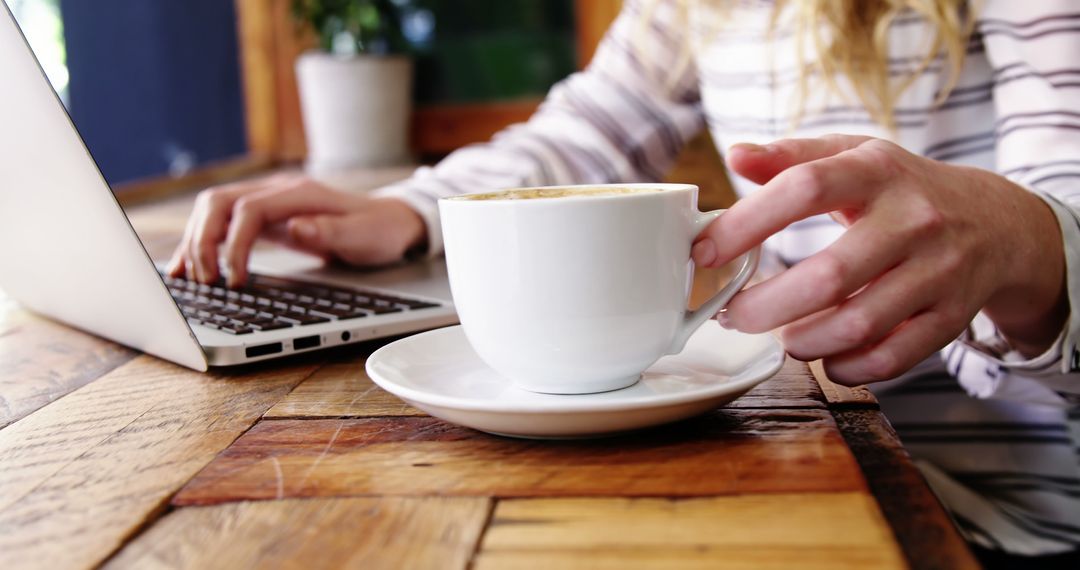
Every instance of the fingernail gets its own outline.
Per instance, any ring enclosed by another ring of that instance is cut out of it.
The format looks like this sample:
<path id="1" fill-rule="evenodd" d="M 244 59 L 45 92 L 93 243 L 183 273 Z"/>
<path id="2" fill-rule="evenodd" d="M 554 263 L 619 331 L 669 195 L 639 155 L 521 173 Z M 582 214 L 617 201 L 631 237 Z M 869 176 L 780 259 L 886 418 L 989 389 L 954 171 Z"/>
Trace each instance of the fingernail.
<path id="1" fill-rule="evenodd" d="M 730 330 L 734 328 L 733 327 L 727 314 L 725 309 L 716 314 L 715 319 L 719 324 L 722 328 Z"/>
<path id="2" fill-rule="evenodd" d="M 692 247 L 692 257 L 695 263 L 701 266 L 709 266 L 715 262 L 717 254 L 715 243 L 710 239 L 706 238 L 701 240 Z"/>
<path id="3" fill-rule="evenodd" d="M 768 145 L 760 145 L 752 143 L 738 143 L 731 146 L 729 150 L 733 150 L 737 149 L 744 152 L 761 153 L 766 153 L 770 152 L 772 147 Z"/>
<path id="4" fill-rule="evenodd" d="M 314 240 L 317 236 L 317 229 L 313 223 L 304 221 L 299 221 L 293 224 L 293 233 L 299 238 L 303 240 Z"/>

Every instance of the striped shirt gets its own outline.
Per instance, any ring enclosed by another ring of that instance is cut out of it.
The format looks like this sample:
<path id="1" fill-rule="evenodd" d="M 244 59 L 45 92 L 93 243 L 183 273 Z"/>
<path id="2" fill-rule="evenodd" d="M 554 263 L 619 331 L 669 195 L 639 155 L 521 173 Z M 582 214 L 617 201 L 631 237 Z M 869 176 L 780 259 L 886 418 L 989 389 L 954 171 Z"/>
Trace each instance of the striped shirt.
<path id="1" fill-rule="evenodd" d="M 705 26 L 718 18 L 695 1 L 685 13 L 668 0 L 656 2 L 627 2 L 589 67 L 558 84 L 529 122 L 507 128 L 489 142 L 460 149 L 435 166 L 421 168 L 408 180 L 379 191 L 408 201 L 426 220 L 432 254 L 442 251 L 436 200 L 446 195 L 518 186 L 660 180 L 688 139 L 707 127 L 721 149 L 737 142 L 765 143 L 788 136 L 811 137 L 837 132 L 886 138 L 923 157 L 997 172 L 1042 197 L 1057 215 L 1064 236 L 1072 316 L 1053 347 L 1040 357 L 1025 359 L 1013 351 L 987 318 L 980 316 L 960 338 L 901 378 L 873 386 L 884 411 L 967 539 L 982 546 L 1022 555 L 1051 554 L 1080 547 L 1080 471 L 1076 443 L 1080 438 L 1080 416 L 1073 407 L 1080 397 L 1080 184 L 1080 5 L 1076 0 L 985 0 L 957 86 L 940 106 L 934 103 L 947 82 L 945 62 L 938 60 L 901 95 L 895 113 L 898 128 L 893 133 L 874 122 L 842 78 L 836 79 L 841 96 L 811 84 L 797 125 L 799 53 L 785 13 L 769 36 L 771 2 L 744 0 L 723 15 L 731 25 Z M 796 222 L 765 243 L 777 267 L 790 266 L 828 246 L 845 230 L 824 215 Z M 922 60 L 930 25 L 915 13 L 898 16 L 890 31 L 889 75 L 904 76 Z M 752 182 L 732 177 L 740 196 L 756 191 Z M 676 65 L 687 43 L 693 48 L 690 65 Z"/>

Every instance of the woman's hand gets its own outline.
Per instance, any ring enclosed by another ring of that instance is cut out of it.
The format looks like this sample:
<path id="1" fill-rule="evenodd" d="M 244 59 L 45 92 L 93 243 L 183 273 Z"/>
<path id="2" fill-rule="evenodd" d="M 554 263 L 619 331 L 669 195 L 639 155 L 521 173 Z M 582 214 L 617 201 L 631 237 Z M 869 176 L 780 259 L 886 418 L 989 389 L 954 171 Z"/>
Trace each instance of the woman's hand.
<path id="1" fill-rule="evenodd" d="M 830 379 L 852 385 L 895 378 L 957 337 L 982 309 L 1017 348 L 1030 357 L 1046 350 L 1059 333 L 1068 312 L 1062 239 L 1055 215 L 1042 200 L 1004 178 L 982 170 L 945 164 L 914 155 L 891 143 L 865 137 L 833 135 L 819 139 L 790 139 L 763 146 L 743 144 L 731 148 L 727 162 L 737 173 L 765 186 L 736 204 L 701 234 L 692 252 L 696 262 L 708 267 L 724 264 L 797 220 L 826 212 L 849 229 L 836 242 L 781 274 L 738 294 L 720 317 L 724 325 L 753 334 L 779 328 L 788 353 L 804 361 L 822 358 Z"/>
<path id="2" fill-rule="evenodd" d="M 198 195 L 183 237 L 168 266 L 169 275 L 194 278 L 201 282 L 210 282 L 219 278 L 219 259 L 224 260 L 229 284 L 234 286 L 246 281 L 248 259 L 255 240 L 264 232 L 290 247 L 357 265 L 381 265 L 398 261 L 410 249 L 423 243 L 426 238 L 426 228 L 420 216 L 401 200 L 379 199 L 332 190 L 300 174 L 282 174 L 267 178 L 231 184 L 205 190 Z"/>

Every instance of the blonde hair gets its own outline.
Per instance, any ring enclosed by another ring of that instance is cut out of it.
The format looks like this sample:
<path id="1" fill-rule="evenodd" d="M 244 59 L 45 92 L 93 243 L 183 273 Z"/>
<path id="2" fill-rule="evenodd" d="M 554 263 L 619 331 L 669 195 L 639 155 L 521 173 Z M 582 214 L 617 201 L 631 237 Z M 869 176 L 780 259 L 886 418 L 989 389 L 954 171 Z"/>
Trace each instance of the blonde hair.
<path id="1" fill-rule="evenodd" d="M 939 92 L 936 104 L 942 103 L 954 87 L 961 71 L 974 23 L 972 0 L 775 0 L 769 33 L 776 32 L 780 15 L 790 8 L 798 61 L 804 61 L 803 46 L 812 45 L 818 57 L 805 63 L 799 74 L 798 93 L 799 107 L 794 115 L 796 125 L 804 113 L 810 77 L 820 77 L 830 94 L 845 97 L 837 82 L 837 77 L 847 77 L 859 101 L 875 121 L 891 130 L 895 128 L 895 108 L 900 95 L 940 57 L 947 65 L 946 85 Z M 928 40 L 923 58 L 895 81 L 889 74 L 889 31 L 896 18 L 905 13 L 915 15 L 924 20 L 933 31 Z M 684 14 L 690 9 L 706 7 L 716 18 L 723 18 L 739 0 L 679 0 Z M 693 56 L 687 48 L 686 60 Z M 680 62 L 678 69 L 687 63 Z"/>

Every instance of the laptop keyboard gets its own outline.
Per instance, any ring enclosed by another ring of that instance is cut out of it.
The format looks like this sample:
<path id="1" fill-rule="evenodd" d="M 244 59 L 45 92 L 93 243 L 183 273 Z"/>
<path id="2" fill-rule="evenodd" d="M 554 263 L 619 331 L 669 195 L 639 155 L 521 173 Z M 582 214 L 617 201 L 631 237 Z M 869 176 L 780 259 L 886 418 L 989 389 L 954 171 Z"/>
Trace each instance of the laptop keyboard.
<path id="1" fill-rule="evenodd" d="M 226 333 L 239 335 L 349 319 L 360 319 L 376 315 L 422 310 L 440 306 L 436 303 L 368 291 L 289 281 L 260 275 L 252 275 L 244 288 L 228 289 L 221 280 L 213 284 L 202 284 L 182 278 L 163 276 L 170 293 L 190 323 L 214 328 Z"/>

